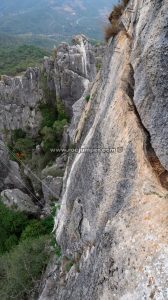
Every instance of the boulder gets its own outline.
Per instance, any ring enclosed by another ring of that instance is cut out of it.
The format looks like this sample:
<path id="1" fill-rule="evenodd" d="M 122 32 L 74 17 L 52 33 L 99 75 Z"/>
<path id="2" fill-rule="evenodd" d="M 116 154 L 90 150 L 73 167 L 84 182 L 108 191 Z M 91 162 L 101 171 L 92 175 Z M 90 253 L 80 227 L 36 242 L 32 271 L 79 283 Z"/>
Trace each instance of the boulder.
<path id="1" fill-rule="evenodd" d="M 64 155 L 64 153 L 58 157 L 55 162 L 52 166 L 48 166 L 44 169 L 42 171 L 42 178 L 44 178 L 48 176 L 57 177 L 63 177 L 64 175 L 66 164 L 67 158 L 67 154 L 65 153 Z"/>
<path id="2" fill-rule="evenodd" d="M 16 210 L 24 212 L 30 215 L 37 215 L 39 211 L 39 209 L 37 205 L 36 206 L 30 197 L 30 196 L 22 192 L 21 190 L 17 189 L 8 189 L 1 192 L 1 199 L 4 204 L 8 207 Z"/>

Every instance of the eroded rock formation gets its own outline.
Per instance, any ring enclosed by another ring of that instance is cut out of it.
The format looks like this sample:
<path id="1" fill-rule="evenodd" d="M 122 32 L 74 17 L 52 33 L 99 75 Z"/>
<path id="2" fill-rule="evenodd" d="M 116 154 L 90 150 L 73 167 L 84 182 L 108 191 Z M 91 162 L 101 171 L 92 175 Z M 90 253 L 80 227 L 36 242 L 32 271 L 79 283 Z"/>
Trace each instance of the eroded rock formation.
<path id="1" fill-rule="evenodd" d="M 62 255 L 61 264 L 55 265 L 48 275 L 40 300 L 115 300 L 167 299 L 168 262 L 167 213 L 168 209 L 167 162 L 167 132 L 168 128 L 167 119 L 167 103 L 168 23 L 167 13 L 168 5 L 166 0 L 145 1 L 141 0 L 131 0 L 128 5 L 122 17 L 123 30 L 113 39 L 109 41 L 102 69 L 89 91 L 90 97 L 89 102 L 85 104 L 77 126 L 74 140 L 77 148 L 84 148 L 89 150 L 75 154 L 74 159 L 69 161 L 64 182 L 64 189 L 61 208 L 56 218 L 55 228 L 57 241 L 61 247 Z M 71 261 L 71 268 L 65 267 Z"/>
<path id="2" fill-rule="evenodd" d="M 96 73 L 96 68 L 95 53 L 94 49 L 84 35 L 80 35 L 74 37 L 70 46 L 66 43 L 62 43 L 54 52 L 55 60 L 54 58 L 53 64 L 50 59 L 46 61 L 44 65 L 45 69 L 48 74 L 49 78 L 54 79 L 54 84 L 57 98 L 62 100 L 68 112 L 72 115 L 72 105 L 81 97 L 84 92 L 88 87 L 90 82 L 94 80 Z"/>
<path id="3" fill-rule="evenodd" d="M 24 202 L 30 203 L 32 200 L 35 206 L 33 211 L 32 206 L 25 203 L 25 211 L 34 213 L 37 209 L 36 205 L 38 204 L 45 214 L 50 213 L 51 205 L 54 199 L 58 200 L 62 189 L 63 176 L 67 159 L 66 155 L 59 157 L 55 154 L 55 161 L 52 166 L 48 166 L 43 170 L 39 171 L 32 169 L 32 165 L 26 164 L 20 160 L 20 156 L 16 157 L 16 154 L 23 154 L 14 152 L 9 148 L 9 143 L 13 138 L 13 134 L 15 130 L 20 130 L 35 141 L 39 138 L 39 133 L 41 129 L 42 115 L 41 106 L 46 104 L 55 110 L 58 101 L 63 102 L 70 117 L 72 112 L 72 104 L 79 100 L 94 78 L 96 74 L 96 64 L 94 50 L 85 36 L 80 35 L 73 38 L 73 42 L 71 46 L 67 44 L 63 43 L 55 50 L 53 56 L 49 58 L 45 57 L 42 68 L 29 68 L 25 73 L 13 78 L 9 76 L 2 76 L 0 83 L 0 165 L 0 190 L 3 202 L 9 206 L 17 204 L 18 208 L 24 211 Z M 68 147 L 69 139 L 66 129 L 59 147 L 64 148 Z M 32 154 L 32 160 L 37 161 L 39 153 L 42 152 L 42 145 L 37 145 Z"/>

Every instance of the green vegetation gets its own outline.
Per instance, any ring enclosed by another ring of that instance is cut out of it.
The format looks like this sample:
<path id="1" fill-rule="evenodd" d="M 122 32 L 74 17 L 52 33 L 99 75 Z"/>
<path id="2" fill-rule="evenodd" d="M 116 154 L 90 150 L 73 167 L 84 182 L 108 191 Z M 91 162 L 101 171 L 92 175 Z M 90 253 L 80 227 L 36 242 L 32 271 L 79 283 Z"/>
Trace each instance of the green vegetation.
<path id="1" fill-rule="evenodd" d="M 20 238 L 22 240 L 24 240 L 32 238 L 38 238 L 42 235 L 49 234 L 51 233 L 54 225 L 54 220 L 52 216 L 51 216 L 47 218 L 42 220 L 32 220 L 26 227 L 23 231 Z"/>
<path id="2" fill-rule="evenodd" d="M 38 284 L 50 258 L 51 252 L 55 253 L 55 254 L 58 259 L 61 255 L 61 248 L 58 246 L 52 233 L 51 234 L 54 224 L 53 216 L 55 216 L 58 206 L 54 207 L 50 216 L 41 220 L 28 218 L 24 213 L 14 211 L 8 208 L 0 201 L 0 299 L 7 300 L 9 299 L 26 300 L 34 290 L 34 286 L 37 289 Z"/>
<path id="3" fill-rule="evenodd" d="M 48 55 L 47 51 L 32 45 L 23 45 L 19 46 L 11 45 L 5 47 L 2 43 L 0 49 L 0 75 L 9 75 L 13 76 L 18 74 L 24 71 L 29 67 L 34 67 L 39 65 L 42 61 L 44 56 Z"/>
<path id="4" fill-rule="evenodd" d="M 27 156 L 32 154 L 31 153 L 31 152 L 34 147 L 35 143 L 32 139 L 33 138 L 26 137 L 24 138 L 22 138 L 18 139 L 14 146 L 14 151 L 16 152 L 25 153 Z"/>
<path id="5" fill-rule="evenodd" d="M 58 120 L 60 121 L 64 119 L 67 119 L 65 120 L 69 121 L 69 118 L 65 110 L 64 104 L 63 104 L 61 100 L 57 98 L 57 103 L 56 107 L 57 107 Z"/>
<path id="6" fill-rule="evenodd" d="M 0 32 L 0 43 L 1 47 L 6 48 L 10 48 L 12 49 L 13 47 L 26 45 L 30 46 L 34 46 L 39 48 L 44 49 L 47 51 L 51 51 L 54 47 L 54 46 L 58 45 L 58 42 L 55 36 L 51 36 L 40 34 L 34 34 L 30 33 L 24 34 L 12 35 Z"/>
<path id="7" fill-rule="evenodd" d="M 41 129 L 44 127 L 52 127 L 53 124 L 57 118 L 57 113 L 56 106 L 52 105 L 49 105 L 48 103 L 46 104 L 41 104 L 39 107 L 40 110 L 42 115 Z"/>
<path id="8" fill-rule="evenodd" d="M 19 129 L 15 129 L 13 132 L 13 135 L 12 136 L 13 142 L 17 142 L 18 139 L 21 139 L 26 137 L 26 133 L 20 128 Z"/>
<path id="9" fill-rule="evenodd" d="M 27 299 L 31 294 L 33 292 L 33 288 L 37 285 L 41 277 L 44 272 L 50 257 L 49 245 L 47 236 L 41 236 L 40 238 L 34 239 L 28 239 L 22 242 L 12 251 L 0 257 L 0 298 L 4 300 L 14 299 L 21 300 Z"/>
<path id="10" fill-rule="evenodd" d="M 36 47 L 41 47 L 39 48 L 45 49 L 45 50 L 50 52 L 54 47 L 58 45 L 60 41 L 57 37 L 49 35 L 37 34 L 28 33 L 26 34 L 20 34 L 16 36 L 16 37 L 21 45 L 32 45 Z"/>
<path id="11" fill-rule="evenodd" d="M 7 208 L 1 201 L 0 204 L 0 254 L 10 250 L 11 249 L 16 245 L 18 244 L 21 235 L 24 229 L 25 229 L 29 222 L 28 217 L 24 214 L 20 212 L 16 212 L 12 210 Z"/>
<path id="12" fill-rule="evenodd" d="M 66 272 L 69 272 L 71 268 L 74 264 L 74 262 L 69 260 L 66 264 L 65 269 Z"/>
<path id="13" fill-rule="evenodd" d="M 42 118 L 41 128 L 40 135 L 41 133 L 43 144 L 43 149 L 45 153 L 50 152 L 51 155 L 50 149 L 58 148 L 61 140 L 64 129 L 64 126 L 68 123 L 69 119 L 67 114 L 66 114 L 64 106 L 62 102 L 58 99 L 56 101 L 56 105 L 49 105 L 48 103 L 40 105 L 40 110 L 42 114 L 43 120 Z M 44 77 L 43 78 L 43 82 L 45 82 Z M 48 99 L 52 100 L 51 99 L 50 96 Z M 45 88 L 45 83 L 44 86 Z"/>
<path id="14" fill-rule="evenodd" d="M 85 99 L 88 103 L 90 99 L 90 95 L 87 95 L 85 98 Z"/>
<path id="15" fill-rule="evenodd" d="M 5 251 L 9 251 L 21 241 L 30 238 L 37 238 L 41 236 L 42 235 L 50 234 L 54 226 L 53 215 L 41 220 L 31 219 L 28 218 L 24 213 L 15 211 L 6 207 L 0 200 L 0 254 L 7 252 Z"/>
<path id="16" fill-rule="evenodd" d="M 44 72 L 41 76 L 41 86 L 43 89 L 44 93 L 44 97 L 46 101 L 46 103 L 41 104 L 39 107 L 40 110 L 42 115 L 42 118 L 40 134 L 42 138 L 43 144 L 43 149 L 45 153 L 49 152 L 50 150 L 59 146 L 62 136 L 64 130 L 64 126 L 68 123 L 69 119 L 67 114 L 66 114 L 64 106 L 62 102 L 58 99 L 56 99 L 55 93 L 54 93 L 48 89 L 47 82 L 47 78 Z"/>
<path id="17" fill-rule="evenodd" d="M 42 120 L 39 132 L 39 136 L 37 138 L 33 138 L 29 137 L 27 133 L 20 129 L 13 130 L 12 135 L 10 141 L 8 138 L 8 133 L 6 133 L 6 140 L 8 140 L 8 147 L 10 151 L 10 158 L 16 161 L 20 164 L 22 160 L 29 164 L 29 165 L 32 170 L 36 170 L 36 174 L 40 174 L 41 170 L 45 168 L 47 164 L 48 164 L 54 160 L 56 156 L 56 153 L 49 151 L 52 149 L 59 148 L 60 143 L 64 130 L 65 125 L 68 124 L 69 119 L 65 111 L 64 106 L 61 101 L 57 99 L 57 104 L 55 104 L 44 103 L 39 106 L 42 116 Z M 34 149 L 35 151 L 36 145 L 42 144 L 42 151 L 34 156 L 33 151 Z M 54 99 L 49 97 L 48 100 L 53 100 L 54 103 Z"/>
<path id="18" fill-rule="evenodd" d="M 63 120 L 58 120 L 54 122 L 53 127 L 56 137 L 56 138 L 59 142 L 61 138 L 64 130 L 65 125 L 67 125 L 67 119 L 61 119 Z"/>
<path id="19" fill-rule="evenodd" d="M 97 62 L 96 67 L 97 72 L 101 69 L 101 65 L 102 64 L 98 63 Z"/>
<path id="20" fill-rule="evenodd" d="M 32 156 L 32 150 L 35 148 L 37 141 L 27 136 L 27 134 L 21 129 L 15 129 L 17 130 L 13 130 L 10 141 L 7 136 L 8 143 L 8 147 L 10 151 L 10 158 L 13 160 L 27 160 L 31 158 Z"/>

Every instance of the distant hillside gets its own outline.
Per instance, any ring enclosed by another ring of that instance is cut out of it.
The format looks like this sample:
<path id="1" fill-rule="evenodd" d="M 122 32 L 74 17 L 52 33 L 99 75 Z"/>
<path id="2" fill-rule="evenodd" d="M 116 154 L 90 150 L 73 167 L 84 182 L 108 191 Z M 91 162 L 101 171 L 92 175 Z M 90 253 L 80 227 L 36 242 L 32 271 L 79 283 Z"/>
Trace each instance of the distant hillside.
<path id="1" fill-rule="evenodd" d="M 4 74 L 15 75 L 25 70 L 29 66 L 34 66 L 40 62 L 44 55 L 45 55 L 56 45 L 62 41 L 70 41 L 72 36 L 76 34 L 82 33 L 93 39 L 98 40 L 102 40 L 102 30 L 104 22 L 113 5 L 119 1 L 115 0 L 72 0 L 40 0 L 36 1 L 32 0 L 0 0 L 0 75 Z"/>
<path id="2" fill-rule="evenodd" d="M 52 35 L 52 39 L 59 41 L 69 39 L 73 34 L 83 33 L 92 38 L 101 39 L 103 22 L 105 20 L 105 16 L 111 9 L 113 5 L 119 1 L 115 0 L 74 0 L 41 0 L 37 1 L 29 0 L 0 0 L 0 31 L 10 34 L 34 34 L 38 36 L 42 34 L 46 36 Z"/>
<path id="3" fill-rule="evenodd" d="M 20 41 L 15 38 L 10 38 L 9 36 L 1 35 L 0 36 L 0 75 L 4 75 L 4 74 L 13 76 L 22 72 L 26 70 L 28 68 L 27 67 L 39 65 L 39 64 L 42 60 L 44 56 L 49 54 L 47 51 L 38 47 L 30 45 L 20 45 Z"/>

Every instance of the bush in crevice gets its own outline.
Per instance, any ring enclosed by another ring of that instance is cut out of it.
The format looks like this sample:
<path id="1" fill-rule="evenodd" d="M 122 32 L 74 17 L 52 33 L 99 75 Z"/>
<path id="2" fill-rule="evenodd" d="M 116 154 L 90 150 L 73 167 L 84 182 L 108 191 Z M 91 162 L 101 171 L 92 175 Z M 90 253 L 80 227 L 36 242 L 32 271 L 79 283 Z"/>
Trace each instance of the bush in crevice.
<path id="1" fill-rule="evenodd" d="M 35 147 L 36 143 L 35 139 L 31 138 L 32 137 L 27 136 L 26 132 L 24 132 L 20 127 L 19 129 L 13 130 L 10 139 L 8 139 L 8 147 L 11 161 L 12 160 L 14 160 L 18 162 L 21 160 L 30 159 L 32 155 L 32 151 Z"/>
<path id="2" fill-rule="evenodd" d="M 13 142 L 17 142 L 18 139 L 22 139 L 26 137 L 26 132 L 25 132 L 20 128 L 18 129 L 13 130 L 12 137 Z"/>
<path id="3" fill-rule="evenodd" d="M 29 154 L 30 156 L 34 147 L 35 149 L 35 143 L 32 138 L 26 137 L 27 138 L 22 138 L 18 139 L 14 145 L 13 149 L 15 153 L 16 152 L 23 153 L 28 156 Z"/>
<path id="4" fill-rule="evenodd" d="M 104 32 L 105 30 L 105 37 L 106 43 L 112 37 L 113 37 L 117 35 L 121 29 L 119 24 L 119 20 L 123 13 L 125 8 L 127 5 L 129 1 L 130 0 L 122 0 L 119 4 L 114 6 L 112 11 L 108 19 L 110 20 L 111 25 L 106 26 Z"/>
<path id="5" fill-rule="evenodd" d="M 58 148 L 60 144 L 64 130 L 64 126 L 67 125 L 69 119 L 67 114 L 66 114 L 64 106 L 61 100 L 57 99 L 56 106 L 54 107 L 50 107 L 49 108 L 47 104 L 42 105 L 39 110 L 41 110 L 43 119 L 41 125 L 41 129 L 40 133 L 42 138 L 43 145 L 43 149 L 45 153 L 49 151 L 50 151 L 50 149 Z"/>
<path id="6" fill-rule="evenodd" d="M 130 0 L 122 0 L 122 1 L 124 8 L 126 7 Z"/>
<path id="7" fill-rule="evenodd" d="M 85 99 L 88 103 L 90 99 L 90 95 L 87 95 L 85 98 Z"/>
<path id="8" fill-rule="evenodd" d="M 54 122 L 57 118 L 57 114 L 56 105 L 55 107 L 48 104 L 46 104 L 44 103 L 39 106 L 40 111 L 42 115 L 42 121 L 40 125 L 41 129 L 42 128 L 46 126 L 49 127 L 53 127 L 52 126 Z"/>
<path id="9" fill-rule="evenodd" d="M 109 21 L 112 23 L 114 20 L 117 21 L 118 21 L 120 17 L 121 17 L 124 10 L 124 5 L 122 3 L 118 3 L 120 4 L 114 6 L 112 11 L 109 17 Z"/>
<path id="10" fill-rule="evenodd" d="M 56 106 L 58 117 L 57 119 L 61 121 L 61 120 L 66 119 L 68 123 L 69 120 L 69 117 L 67 113 L 66 112 L 65 107 L 62 101 L 58 98 L 57 98 L 56 102 Z"/>
<path id="11" fill-rule="evenodd" d="M 119 32 L 120 30 L 118 24 L 111 24 L 110 26 L 110 24 L 106 26 L 104 30 L 105 34 L 105 41 L 108 42 L 111 37 L 115 37 Z"/>

